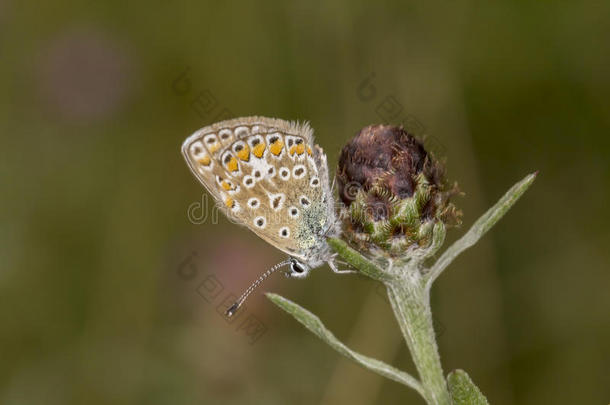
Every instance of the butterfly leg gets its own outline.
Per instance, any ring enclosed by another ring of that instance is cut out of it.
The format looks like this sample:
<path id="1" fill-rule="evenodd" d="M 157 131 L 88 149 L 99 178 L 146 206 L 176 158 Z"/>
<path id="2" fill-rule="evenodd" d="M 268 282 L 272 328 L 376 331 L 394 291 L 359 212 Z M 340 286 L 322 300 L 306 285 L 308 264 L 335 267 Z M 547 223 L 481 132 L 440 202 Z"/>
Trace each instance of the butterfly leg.
<path id="1" fill-rule="evenodd" d="M 332 259 L 327 262 L 329 266 L 334 273 L 341 274 L 355 274 L 359 272 L 355 270 L 346 270 L 338 269 L 334 259 Z"/>

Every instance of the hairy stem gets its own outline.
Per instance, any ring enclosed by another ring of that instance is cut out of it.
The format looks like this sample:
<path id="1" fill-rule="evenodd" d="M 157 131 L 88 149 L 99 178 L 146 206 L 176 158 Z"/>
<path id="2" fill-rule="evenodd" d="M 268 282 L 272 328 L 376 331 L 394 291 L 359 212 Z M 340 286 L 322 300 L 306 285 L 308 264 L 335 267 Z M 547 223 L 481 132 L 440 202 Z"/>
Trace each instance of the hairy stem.
<path id="1" fill-rule="evenodd" d="M 419 374 L 424 393 L 425 400 L 430 404 L 439 405 L 450 405 L 451 401 L 438 352 L 429 301 L 429 297 L 426 288 L 425 281 L 420 275 L 418 271 L 407 271 L 404 275 L 386 284 L 391 305 L 403 335 L 410 351 Z"/>

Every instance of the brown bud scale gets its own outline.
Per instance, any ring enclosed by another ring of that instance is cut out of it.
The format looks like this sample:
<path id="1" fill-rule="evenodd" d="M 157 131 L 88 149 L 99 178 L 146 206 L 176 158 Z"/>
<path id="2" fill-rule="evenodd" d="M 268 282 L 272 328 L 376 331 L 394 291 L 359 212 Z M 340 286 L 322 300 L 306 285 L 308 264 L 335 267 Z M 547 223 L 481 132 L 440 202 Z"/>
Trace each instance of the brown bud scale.
<path id="1" fill-rule="evenodd" d="M 444 179 L 444 166 L 425 150 L 423 143 L 402 128 L 386 125 L 375 125 L 363 128 L 342 150 L 337 171 L 337 178 L 339 197 L 344 206 L 342 214 L 344 236 L 359 247 L 374 252 L 382 251 L 385 256 L 397 256 L 415 245 L 421 246 L 430 243 L 430 235 L 420 231 L 431 227 L 421 228 L 422 224 L 432 221 L 441 221 L 448 226 L 459 224 L 461 214 L 448 199 L 459 192 L 456 185 L 448 187 Z"/>

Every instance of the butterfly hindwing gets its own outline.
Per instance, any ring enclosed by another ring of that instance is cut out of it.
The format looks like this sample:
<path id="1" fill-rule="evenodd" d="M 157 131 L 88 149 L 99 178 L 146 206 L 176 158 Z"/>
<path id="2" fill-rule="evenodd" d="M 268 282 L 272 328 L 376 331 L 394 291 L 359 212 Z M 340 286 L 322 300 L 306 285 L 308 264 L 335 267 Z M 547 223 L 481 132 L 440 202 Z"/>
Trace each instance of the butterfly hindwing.
<path id="1" fill-rule="evenodd" d="M 258 117 L 250 117 L 220 122 L 199 130 L 184 142 L 182 150 L 191 170 L 210 193 L 224 213 L 236 222 L 249 228 L 266 241 L 290 255 L 305 258 L 309 252 L 316 249 L 323 240 L 324 234 L 334 220 L 328 180 L 328 173 L 325 154 L 314 142 L 312 129 L 306 124 L 301 125 L 281 120 Z"/>

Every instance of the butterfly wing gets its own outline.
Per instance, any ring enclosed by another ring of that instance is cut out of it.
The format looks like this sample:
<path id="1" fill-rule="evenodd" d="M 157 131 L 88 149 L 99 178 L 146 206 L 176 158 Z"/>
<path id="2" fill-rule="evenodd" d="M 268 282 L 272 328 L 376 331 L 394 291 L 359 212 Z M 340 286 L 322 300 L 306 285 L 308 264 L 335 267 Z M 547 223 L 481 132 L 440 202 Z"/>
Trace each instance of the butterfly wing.
<path id="1" fill-rule="evenodd" d="M 247 227 L 269 243 L 290 255 L 304 259 L 324 242 L 324 235 L 334 221 L 332 202 L 328 185 L 328 172 L 325 156 L 321 148 L 314 144 L 313 131 L 308 124 L 299 124 L 282 120 L 259 117 L 248 117 L 220 122 L 197 131 L 183 143 L 182 152 L 191 170 L 212 196 L 223 212 L 234 221 Z"/>

